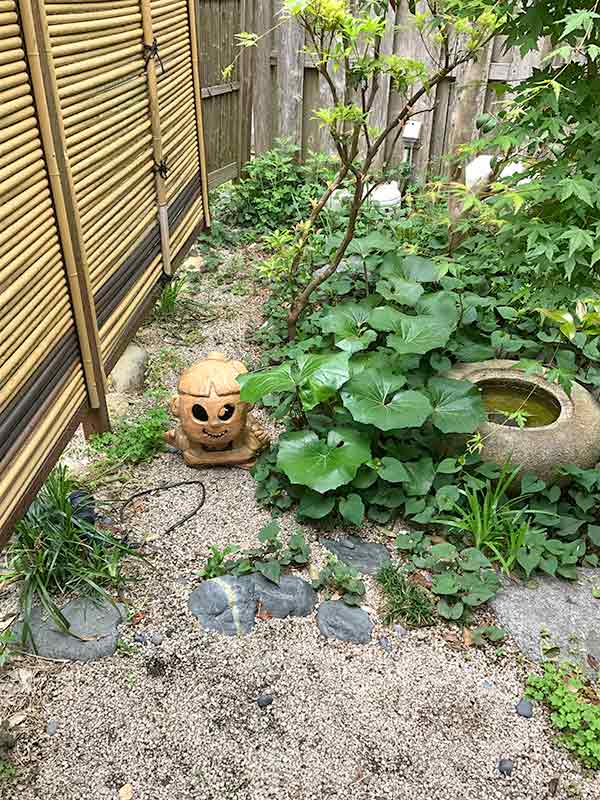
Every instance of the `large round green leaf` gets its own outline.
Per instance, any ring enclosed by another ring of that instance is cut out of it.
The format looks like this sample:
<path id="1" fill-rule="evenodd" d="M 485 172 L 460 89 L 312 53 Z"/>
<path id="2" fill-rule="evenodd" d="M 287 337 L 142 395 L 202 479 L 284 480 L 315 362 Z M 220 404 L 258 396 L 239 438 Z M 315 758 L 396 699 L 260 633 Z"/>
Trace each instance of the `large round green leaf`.
<path id="1" fill-rule="evenodd" d="M 432 422 L 442 433 L 472 433 L 486 420 L 486 411 L 479 392 L 471 382 L 436 377 L 431 379 L 428 384 L 428 391 L 433 407 Z"/>
<path id="2" fill-rule="evenodd" d="M 295 381 L 292 373 L 293 365 L 290 361 L 272 368 L 251 373 L 240 374 L 236 379 L 241 388 L 240 397 L 243 402 L 254 403 L 269 394 L 287 391 L 292 391 L 295 387 Z"/>
<path id="3" fill-rule="evenodd" d="M 377 281 L 376 288 L 377 292 L 387 300 L 392 301 L 401 305 L 415 306 L 424 291 L 423 287 L 418 283 L 399 277 L 389 276 L 384 280 Z"/>
<path id="4" fill-rule="evenodd" d="M 371 458 L 370 444 L 368 438 L 351 428 L 337 428 L 330 431 L 326 440 L 319 439 L 313 431 L 301 431 L 282 435 L 280 439 L 277 466 L 285 473 L 292 483 L 307 486 L 321 493 L 334 489 L 351 481 L 355 476 L 360 466 Z"/>
<path id="5" fill-rule="evenodd" d="M 336 306 L 328 313 L 320 319 L 318 324 L 323 332 L 334 333 L 337 347 L 349 353 L 353 353 L 365 349 L 377 338 L 377 334 L 372 330 L 368 328 L 368 322 L 372 307 L 366 303 L 343 303 Z"/>
<path id="6" fill-rule="evenodd" d="M 432 412 L 430 402 L 424 394 L 414 391 L 398 391 L 405 382 L 404 376 L 395 376 L 390 372 L 365 370 L 346 384 L 342 392 L 342 402 L 356 421 L 374 425 L 381 430 L 388 430 L 421 426 Z"/>
<path id="7" fill-rule="evenodd" d="M 317 354 L 302 355 L 297 359 L 298 371 L 295 377 L 299 389 L 300 399 L 305 410 L 310 411 L 320 403 L 330 399 L 335 393 L 350 377 L 348 361 L 349 357 L 348 353 L 330 353 L 321 355 Z"/>
<path id="8" fill-rule="evenodd" d="M 393 332 L 387 339 L 387 344 L 399 354 L 424 354 L 434 349 L 444 346 L 447 342 L 452 332 L 453 326 L 445 319 L 431 315 L 409 316 L 387 306 L 382 306 L 374 309 L 370 318 L 371 325 L 377 330 Z"/>

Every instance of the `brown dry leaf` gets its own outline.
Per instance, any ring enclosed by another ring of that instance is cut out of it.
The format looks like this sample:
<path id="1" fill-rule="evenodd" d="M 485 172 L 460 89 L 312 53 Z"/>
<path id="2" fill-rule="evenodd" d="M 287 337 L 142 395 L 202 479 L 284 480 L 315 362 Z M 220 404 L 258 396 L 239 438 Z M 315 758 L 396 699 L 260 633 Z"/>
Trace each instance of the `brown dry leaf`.
<path id="1" fill-rule="evenodd" d="M 549 796 L 555 796 L 558 788 L 559 782 L 559 777 L 554 777 L 549 781 L 548 786 L 548 792 Z"/>
<path id="2" fill-rule="evenodd" d="M 446 543 L 447 541 L 445 537 L 437 535 L 431 535 L 431 540 L 433 544 L 439 544 Z"/>
<path id="3" fill-rule="evenodd" d="M 24 692 L 30 693 L 32 689 L 33 677 L 33 671 L 29 669 L 20 668 L 16 670 L 16 671 L 20 684 Z"/>
<path id="4" fill-rule="evenodd" d="M 139 611 L 134 614 L 131 619 L 131 624 L 133 625 L 137 625 L 141 623 L 144 619 L 145 618 L 145 614 L 143 611 Z"/>
<path id="5" fill-rule="evenodd" d="M 141 513 L 145 510 L 145 506 L 144 501 L 140 498 L 136 498 L 132 503 L 131 508 L 132 506 L 132 510 L 136 513 Z"/>
<path id="6" fill-rule="evenodd" d="M 131 784 L 126 784 L 119 789 L 119 800 L 133 800 L 133 788 Z"/>
<path id="7" fill-rule="evenodd" d="M 264 608 L 261 603 L 256 614 L 256 618 L 263 621 L 267 621 L 273 618 L 273 614 Z"/>
<path id="8" fill-rule="evenodd" d="M 473 644 L 473 637 L 472 632 L 469 628 L 465 627 L 463 630 L 463 642 L 466 647 L 471 647 Z"/>
<path id="9" fill-rule="evenodd" d="M 462 637 L 459 632 L 453 629 L 448 629 L 443 632 L 442 636 L 447 643 L 452 647 L 460 649 L 464 648 L 464 643 Z"/>
<path id="10" fill-rule="evenodd" d="M 600 662 L 596 657 L 591 654 L 587 654 L 587 661 L 589 665 L 593 670 L 597 672 L 600 668 Z"/>
<path id="11" fill-rule="evenodd" d="M 427 589 L 430 589 L 432 585 L 432 578 L 429 573 L 421 572 L 417 572 L 409 577 L 412 582 L 421 586 Z"/>

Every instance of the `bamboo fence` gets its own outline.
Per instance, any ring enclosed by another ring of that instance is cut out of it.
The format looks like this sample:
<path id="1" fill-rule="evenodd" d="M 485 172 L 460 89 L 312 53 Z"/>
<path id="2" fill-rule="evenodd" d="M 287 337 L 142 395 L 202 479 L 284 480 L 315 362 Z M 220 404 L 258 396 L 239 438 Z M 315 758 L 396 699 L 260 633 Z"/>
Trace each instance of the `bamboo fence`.
<path id="1" fill-rule="evenodd" d="M 206 33 L 200 27 L 195 0 L 0 0 L 0 347 L 0 543 L 5 539 L 81 421 L 88 432 L 106 430 L 109 424 L 105 396 L 105 379 L 155 298 L 165 276 L 171 275 L 201 227 L 209 224 L 207 167 L 204 149 L 201 75 Z"/>

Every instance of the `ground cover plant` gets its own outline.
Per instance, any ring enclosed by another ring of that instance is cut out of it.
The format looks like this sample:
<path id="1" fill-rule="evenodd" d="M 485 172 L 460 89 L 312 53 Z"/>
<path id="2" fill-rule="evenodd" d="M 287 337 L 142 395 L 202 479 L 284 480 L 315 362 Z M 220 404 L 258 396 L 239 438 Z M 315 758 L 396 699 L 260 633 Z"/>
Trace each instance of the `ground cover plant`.
<path id="1" fill-rule="evenodd" d="M 136 553 L 106 529 L 96 524 L 92 500 L 87 494 L 78 490 L 76 485 L 68 476 L 65 468 L 59 466 L 51 474 L 24 516 L 17 524 L 7 552 L 7 569 L 0 574 L 0 585 L 20 581 L 20 606 L 23 618 L 22 638 L 24 642 L 31 640 L 30 617 L 36 602 L 60 629 L 67 631 L 69 626 L 57 603 L 57 598 L 72 593 L 86 595 L 99 600 L 111 600 L 110 592 L 116 592 L 126 584 L 121 568 L 122 558 Z M 13 645 L 12 639 L 4 642 L 10 652 Z"/>
<path id="2" fill-rule="evenodd" d="M 527 693 L 530 698 L 540 701 L 549 708 L 551 721 L 559 732 L 558 741 L 581 760 L 585 766 L 595 769 L 600 768 L 600 699 L 597 689 L 576 666 L 568 664 L 558 666 L 552 662 L 544 662 L 542 675 L 535 674 L 529 675 Z"/>

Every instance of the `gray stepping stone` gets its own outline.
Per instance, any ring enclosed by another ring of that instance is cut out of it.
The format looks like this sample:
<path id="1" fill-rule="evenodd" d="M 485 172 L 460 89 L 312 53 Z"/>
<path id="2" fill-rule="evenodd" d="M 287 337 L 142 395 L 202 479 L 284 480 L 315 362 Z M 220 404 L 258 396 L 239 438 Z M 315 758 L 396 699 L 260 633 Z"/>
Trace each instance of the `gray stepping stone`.
<path id="1" fill-rule="evenodd" d="M 38 606 L 32 612 L 30 624 L 37 654 L 48 658 L 87 662 L 112 655 L 116 649 L 118 634 L 117 626 L 125 619 L 124 607 L 120 605 L 115 606 L 106 600 L 96 602 L 90 598 L 80 597 L 72 600 L 62 608 L 62 613 L 70 624 L 70 633 L 64 633 Z M 13 628 L 14 633 L 20 638 L 22 634 L 22 622 L 17 622 Z M 25 645 L 27 649 L 34 650 L 28 640 Z"/>
<path id="2" fill-rule="evenodd" d="M 348 536 L 339 540 L 321 539 L 320 543 L 342 561 L 355 568 L 360 572 L 370 575 L 375 575 L 383 564 L 391 560 L 385 545 L 366 542 L 355 536 Z"/>
<path id="3" fill-rule="evenodd" d="M 227 575 L 202 582 L 198 588 L 190 595 L 188 602 L 189 608 L 206 630 L 213 631 L 232 636 L 248 633 L 252 630 L 257 607 L 257 600 L 253 576 L 236 576 Z"/>
<path id="4" fill-rule="evenodd" d="M 312 612 L 316 601 L 316 594 L 311 585 L 300 577 L 287 575 L 282 576 L 279 585 L 272 582 L 259 573 L 254 573 L 254 578 L 256 597 L 264 609 L 276 618 L 284 618 L 290 616 L 306 616 Z"/>
<path id="5" fill-rule="evenodd" d="M 335 638 L 345 641 L 349 641 L 357 643 L 366 643 L 370 641 L 373 625 L 366 610 L 356 607 L 351 607 L 340 601 L 326 601 L 320 604 L 317 614 L 317 624 L 321 633 L 328 638 Z"/>
<path id="6" fill-rule="evenodd" d="M 506 582 L 504 589 L 490 602 L 499 624 L 510 633 L 522 651 L 535 660 L 542 660 L 544 653 L 541 645 L 560 648 L 562 658 L 572 657 L 572 650 L 578 647 L 585 662 L 587 654 L 600 660 L 600 601 L 593 597 L 592 588 L 600 585 L 600 569 L 579 569 L 579 581 L 574 582 L 545 576 L 537 578 L 528 585 L 514 582 Z M 542 639 L 541 632 L 548 632 Z"/>

